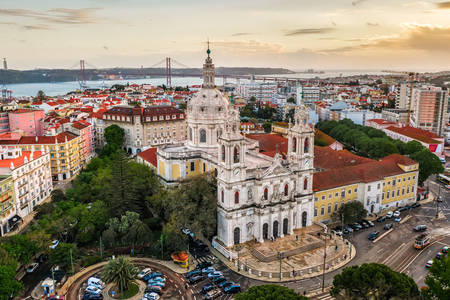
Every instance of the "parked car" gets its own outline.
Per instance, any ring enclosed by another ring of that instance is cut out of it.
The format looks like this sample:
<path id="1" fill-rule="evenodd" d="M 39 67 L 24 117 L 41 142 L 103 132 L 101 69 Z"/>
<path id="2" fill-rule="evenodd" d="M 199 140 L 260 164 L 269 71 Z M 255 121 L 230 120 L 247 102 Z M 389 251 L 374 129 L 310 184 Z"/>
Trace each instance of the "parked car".
<path id="1" fill-rule="evenodd" d="M 202 291 L 200 291 L 204 294 L 205 294 L 210 291 L 214 289 L 215 288 L 214 285 L 210 284 L 206 284 L 206 285 L 202 287 Z"/>
<path id="2" fill-rule="evenodd" d="M 165 283 L 166 282 L 166 278 L 158 276 L 157 277 L 153 277 L 153 278 L 149 280 L 151 281 L 156 281 Z"/>
<path id="3" fill-rule="evenodd" d="M 189 272 L 185 275 L 185 278 L 189 278 L 193 276 L 196 276 L 201 274 L 201 270 L 199 269 L 195 269 Z"/>
<path id="4" fill-rule="evenodd" d="M 216 270 L 212 267 L 207 267 L 201 270 L 202 275 L 203 274 L 208 274 L 215 271 Z"/>
<path id="5" fill-rule="evenodd" d="M 220 289 L 215 289 L 213 290 L 212 290 L 207 293 L 205 298 L 208 299 L 213 299 L 219 297 L 222 293 Z"/>
<path id="6" fill-rule="evenodd" d="M 92 286 L 88 285 L 85 290 L 85 293 L 96 294 L 101 294 L 102 292 L 102 290 L 94 286 Z"/>
<path id="7" fill-rule="evenodd" d="M 410 207 L 415 208 L 422 206 L 421 205 L 421 204 L 417 202 L 415 203 Z"/>
<path id="8" fill-rule="evenodd" d="M 156 293 L 160 295 L 162 294 L 162 288 L 158 286 L 148 286 L 145 291 L 147 293 Z"/>
<path id="9" fill-rule="evenodd" d="M 363 228 L 362 227 L 360 224 L 356 223 L 354 224 L 352 224 L 351 227 L 354 231 L 358 231 Z"/>
<path id="10" fill-rule="evenodd" d="M 58 240 L 53 240 L 50 246 L 49 247 L 50 249 L 54 249 L 58 246 L 60 241 Z"/>
<path id="11" fill-rule="evenodd" d="M 379 232 L 377 231 L 373 231 L 375 232 L 371 232 L 368 237 L 368 239 L 372 241 L 376 239 L 379 234 Z"/>
<path id="12" fill-rule="evenodd" d="M 403 219 L 401 217 L 397 217 L 393 220 L 398 223 L 399 222 Z"/>
<path id="13" fill-rule="evenodd" d="M 443 257 L 443 253 L 442 252 L 438 252 L 435 257 L 437 258 L 435 259 L 441 259 Z"/>
<path id="14" fill-rule="evenodd" d="M 224 276 L 218 276 L 220 277 L 216 277 L 213 279 L 213 283 L 215 284 L 219 284 L 227 280 L 226 279 Z"/>
<path id="15" fill-rule="evenodd" d="M 370 225 L 366 222 L 361 221 L 360 224 L 360 226 L 361 224 L 363 228 L 366 229 L 370 227 Z"/>
<path id="16" fill-rule="evenodd" d="M 350 226 L 346 226 L 344 229 L 344 233 L 352 233 L 354 231 Z"/>
<path id="17" fill-rule="evenodd" d="M 385 216 L 381 216 L 377 218 L 377 222 L 383 222 L 387 219 L 386 218 Z"/>
<path id="18" fill-rule="evenodd" d="M 425 265 L 426 268 L 431 268 L 433 264 L 433 261 L 432 260 L 428 260 L 426 264 Z"/>
<path id="19" fill-rule="evenodd" d="M 222 283 L 218 284 L 220 288 L 225 288 L 234 284 L 233 282 L 229 281 L 223 281 L 225 282 L 220 282 Z"/>
<path id="20" fill-rule="evenodd" d="M 393 214 L 393 213 L 394 212 L 390 211 L 386 214 L 386 218 L 390 218 L 388 219 L 392 218 Z"/>
<path id="21" fill-rule="evenodd" d="M 90 277 L 87 282 L 88 285 L 90 286 L 94 286 L 100 289 L 104 289 L 105 285 L 99 278 L 95 277 Z"/>
<path id="22" fill-rule="evenodd" d="M 392 223 L 387 223 L 386 225 L 385 223 L 384 230 L 388 230 L 392 228 L 393 227 Z"/>
<path id="23" fill-rule="evenodd" d="M 142 279 L 147 275 L 151 273 L 151 269 L 150 268 L 146 268 L 142 270 L 141 271 L 137 276 L 138 279 Z"/>
<path id="24" fill-rule="evenodd" d="M 396 210 L 393 214 L 393 217 L 399 217 L 400 215 L 400 211 Z"/>
<path id="25" fill-rule="evenodd" d="M 374 227 L 376 225 L 371 221 L 367 221 L 367 223 L 368 223 L 370 227 Z"/>
<path id="26" fill-rule="evenodd" d="M 224 275 L 219 271 L 215 271 L 213 272 L 212 272 L 208 274 L 208 278 L 212 278 L 222 276 Z"/>
<path id="27" fill-rule="evenodd" d="M 436 201 L 439 202 L 443 202 L 442 196 L 438 196 L 440 197 L 437 197 Z"/>
<path id="28" fill-rule="evenodd" d="M 414 227 L 413 230 L 413 231 L 418 232 L 422 232 L 427 230 L 427 226 L 425 225 L 418 225 Z"/>
<path id="29" fill-rule="evenodd" d="M 31 264 L 26 268 L 26 272 L 28 273 L 32 273 L 38 268 L 39 264 L 40 263 L 36 263 L 36 262 Z"/>
<path id="30" fill-rule="evenodd" d="M 195 275 L 191 277 L 190 276 L 189 281 L 192 285 L 193 284 L 197 283 L 203 280 L 204 279 L 203 277 L 198 275 Z"/>
<path id="31" fill-rule="evenodd" d="M 163 276 L 162 273 L 158 272 L 151 272 L 153 273 L 148 274 L 143 277 L 143 280 L 148 281 L 153 278 L 156 277 L 161 277 Z"/>
<path id="32" fill-rule="evenodd" d="M 241 290 L 240 285 L 236 284 L 237 285 L 232 285 L 227 287 L 227 288 L 224 289 L 225 293 L 239 293 Z"/>
<path id="33" fill-rule="evenodd" d="M 164 289 L 165 287 L 165 283 L 160 281 L 153 281 L 153 279 L 150 281 L 149 281 L 147 286 L 158 286 L 162 288 L 160 289 Z"/>
<path id="34" fill-rule="evenodd" d="M 443 248 L 442 246 L 441 252 L 445 254 L 447 254 L 449 251 L 449 247 L 448 246 L 444 246 Z"/>
<path id="35" fill-rule="evenodd" d="M 160 298 L 160 297 L 157 293 L 153 292 L 149 293 L 144 294 L 145 299 L 152 300 L 159 300 Z"/>
<path id="36" fill-rule="evenodd" d="M 95 294 L 85 293 L 82 298 L 82 300 L 101 300 L 103 299 L 103 295 L 101 294 Z"/>
<path id="37" fill-rule="evenodd" d="M 343 234 L 344 233 L 340 230 L 332 230 L 331 232 L 338 236 L 342 236 Z"/>
<path id="38" fill-rule="evenodd" d="M 212 263 L 209 261 L 206 261 L 202 262 L 196 266 L 196 269 L 202 269 L 212 266 Z"/>

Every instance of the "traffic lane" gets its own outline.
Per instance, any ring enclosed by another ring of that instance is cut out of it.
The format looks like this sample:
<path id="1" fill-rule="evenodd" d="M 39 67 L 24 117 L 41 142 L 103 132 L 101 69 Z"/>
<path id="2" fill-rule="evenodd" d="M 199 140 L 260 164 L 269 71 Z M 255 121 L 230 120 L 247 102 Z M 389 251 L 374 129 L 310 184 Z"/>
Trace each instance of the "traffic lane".
<path id="1" fill-rule="evenodd" d="M 426 285 L 424 281 L 427 274 L 428 274 L 428 270 L 425 266 L 426 262 L 435 258 L 436 254 L 441 250 L 443 246 L 450 246 L 450 237 L 446 237 L 443 240 L 435 242 L 419 253 L 418 251 L 418 256 L 413 260 L 411 264 L 404 272 L 404 273 L 413 278 L 419 287 L 419 288 Z"/>
<path id="2" fill-rule="evenodd" d="M 50 265 L 47 260 L 44 262 L 39 264 L 38 268 L 32 273 L 28 273 L 22 278 L 21 282 L 23 283 L 24 287 L 24 295 L 27 296 L 31 296 L 31 294 L 34 289 L 44 278 L 50 271 Z"/>

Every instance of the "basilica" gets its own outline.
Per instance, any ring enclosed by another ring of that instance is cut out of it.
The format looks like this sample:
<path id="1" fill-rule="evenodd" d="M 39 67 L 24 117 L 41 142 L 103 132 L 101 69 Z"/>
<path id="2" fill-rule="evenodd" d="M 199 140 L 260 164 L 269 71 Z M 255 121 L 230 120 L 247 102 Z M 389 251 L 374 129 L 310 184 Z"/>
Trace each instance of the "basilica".
<path id="1" fill-rule="evenodd" d="M 301 105 L 295 111 L 295 122 L 289 128 L 286 152 L 282 152 L 280 148 L 286 145 L 277 145 L 277 151 L 271 155 L 264 154 L 259 151 L 258 141 L 247 138 L 240 132 L 240 119 L 239 112 L 230 100 L 215 87 L 214 66 L 208 48 L 207 57 L 203 66 L 203 84 L 201 89 L 187 105 L 187 116 L 186 120 L 188 136 L 186 142 L 160 147 L 157 151 L 157 174 L 169 185 L 189 176 L 210 171 L 217 175 L 218 197 L 218 230 L 215 242 L 223 249 L 249 241 L 263 242 L 268 239 L 279 237 L 293 233 L 294 229 L 312 225 L 314 211 L 313 190 L 314 126 L 308 123 L 308 107 Z"/>

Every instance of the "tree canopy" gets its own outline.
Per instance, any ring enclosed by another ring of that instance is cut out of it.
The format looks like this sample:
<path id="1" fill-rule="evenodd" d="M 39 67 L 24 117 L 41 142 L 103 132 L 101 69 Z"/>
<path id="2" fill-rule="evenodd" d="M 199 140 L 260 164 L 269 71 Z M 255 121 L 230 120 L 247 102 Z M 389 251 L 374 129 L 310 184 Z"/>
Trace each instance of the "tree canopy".
<path id="1" fill-rule="evenodd" d="M 358 266 L 345 267 L 342 272 L 334 277 L 331 291 L 331 295 L 337 299 L 396 299 L 419 299 L 420 293 L 414 280 L 403 273 L 393 271 L 385 265 L 374 263 L 371 263 Z"/>
<path id="2" fill-rule="evenodd" d="M 428 286 L 423 290 L 423 294 L 426 299 L 450 299 L 450 256 L 447 255 L 446 257 L 439 259 L 434 259 L 432 267 L 429 269 L 429 273 L 425 279 L 425 283 Z"/>
<path id="3" fill-rule="evenodd" d="M 260 285 L 251 287 L 246 291 L 235 296 L 235 300 L 305 300 L 309 298 L 297 294 L 295 291 L 286 287 L 274 284 L 266 284 L 264 285 Z"/>
<path id="4" fill-rule="evenodd" d="M 363 204 L 359 201 L 350 201 L 352 202 L 342 204 L 337 211 L 333 213 L 332 218 L 337 222 L 342 222 L 346 224 L 358 222 L 360 221 L 367 216 L 367 210 L 365 209 Z"/>
<path id="5" fill-rule="evenodd" d="M 103 272 L 103 278 L 106 283 L 112 283 L 116 285 L 119 289 L 122 292 L 128 289 L 129 285 L 134 281 L 137 275 L 138 271 L 137 267 L 134 266 L 130 260 L 122 256 L 110 261 Z"/>

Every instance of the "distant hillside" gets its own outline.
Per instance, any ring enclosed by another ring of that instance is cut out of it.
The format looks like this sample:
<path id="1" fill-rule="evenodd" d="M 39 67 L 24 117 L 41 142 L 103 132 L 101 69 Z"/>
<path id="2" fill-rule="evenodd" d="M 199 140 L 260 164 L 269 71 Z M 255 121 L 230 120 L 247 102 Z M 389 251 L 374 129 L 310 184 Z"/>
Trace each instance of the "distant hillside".
<path id="1" fill-rule="evenodd" d="M 0 70 L 0 84 L 54 82 L 77 81 L 80 77 L 80 70 L 58 69 L 38 69 L 36 70 L 27 70 L 23 71 L 13 70 Z M 122 77 L 126 79 L 139 78 L 143 78 L 147 76 L 160 76 L 165 74 L 166 70 L 163 68 L 112 68 L 110 69 L 85 69 L 85 76 L 86 80 L 100 80 L 113 75 Z M 290 70 L 281 68 L 257 68 L 237 67 L 235 68 L 219 67 L 215 69 L 217 75 L 248 75 L 252 74 L 257 75 L 282 74 L 292 74 L 296 72 Z M 172 69 L 172 74 L 184 76 L 202 76 L 202 69 L 198 68 L 191 68 L 189 69 Z"/>

